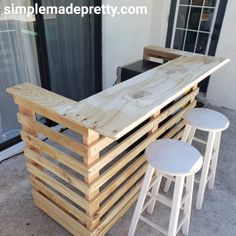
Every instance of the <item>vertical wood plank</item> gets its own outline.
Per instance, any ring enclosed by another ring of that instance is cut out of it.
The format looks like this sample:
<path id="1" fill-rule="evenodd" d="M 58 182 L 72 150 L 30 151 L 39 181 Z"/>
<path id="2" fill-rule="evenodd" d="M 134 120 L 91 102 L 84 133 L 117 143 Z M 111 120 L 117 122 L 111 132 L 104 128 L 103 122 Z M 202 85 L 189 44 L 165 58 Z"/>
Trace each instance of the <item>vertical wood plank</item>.
<path id="1" fill-rule="evenodd" d="M 88 131 L 88 135 L 83 135 L 83 144 L 88 146 L 100 139 L 100 134 L 94 131 L 90 130 Z M 88 151 L 87 155 L 84 159 L 84 164 L 89 165 L 99 159 L 99 152 L 97 153 L 90 153 L 89 148 Z M 94 220 L 94 216 L 91 216 L 91 215 L 89 211 L 87 211 L 88 217 L 87 224 L 87 228 L 92 231 L 99 223 L 99 220 Z M 88 172 L 86 178 L 85 176 L 85 181 L 88 185 L 99 176 L 99 170 L 96 172 L 90 173 Z M 95 197 L 95 196 L 99 194 L 99 188 L 98 188 L 94 191 L 88 191 L 90 192 L 86 195 L 86 199 L 92 202 Z M 99 203 L 94 205 L 97 210 L 99 209 Z"/>

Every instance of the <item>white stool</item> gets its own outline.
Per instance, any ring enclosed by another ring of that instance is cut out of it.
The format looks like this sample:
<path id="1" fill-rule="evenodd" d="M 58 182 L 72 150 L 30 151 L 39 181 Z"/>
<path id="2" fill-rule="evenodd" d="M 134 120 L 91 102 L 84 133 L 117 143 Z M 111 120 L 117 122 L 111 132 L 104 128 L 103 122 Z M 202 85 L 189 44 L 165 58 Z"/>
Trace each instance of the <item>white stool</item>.
<path id="1" fill-rule="evenodd" d="M 208 188 L 212 190 L 214 186 L 217 164 L 220 143 L 221 135 L 222 131 L 228 128 L 229 124 L 229 120 L 222 114 L 213 110 L 208 109 L 204 108 L 196 108 L 191 110 L 190 110 L 185 113 L 184 118 L 187 124 L 182 137 L 182 141 L 189 142 L 187 143 L 191 144 L 193 140 L 201 143 L 206 145 L 206 148 L 201 176 L 200 181 L 195 181 L 199 183 L 198 195 L 197 196 L 196 208 L 200 210 L 202 207 L 205 189 L 208 182 Z M 209 132 L 208 138 L 207 142 L 200 139 L 194 137 L 196 129 Z M 168 178 L 164 188 L 164 192 L 168 192 L 171 182 Z"/>
<path id="2" fill-rule="evenodd" d="M 128 235 L 133 236 L 134 235 L 139 219 L 150 225 L 159 231 L 169 236 L 175 236 L 181 228 L 183 233 L 187 236 L 189 229 L 192 195 L 194 180 L 194 175 L 202 166 L 203 159 L 200 153 L 193 147 L 185 142 L 168 139 L 162 139 L 154 142 L 147 147 L 146 152 L 146 156 L 149 163 L 144 179 L 142 187 L 133 216 Z M 172 208 L 171 209 L 171 213 L 168 231 L 146 219 L 140 214 L 147 208 L 148 213 L 151 214 L 154 208 L 156 200 Z M 161 181 L 163 175 L 175 176 L 176 180 L 172 203 L 171 200 L 158 193 Z M 178 225 L 179 214 L 181 207 L 183 207 L 184 217 Z M 154 171 L 156 171 L 157 176 L 155 180 L 152 182 Z M 147 195 L 151 198 L 144 204 Z M 185 189 L 184 197 L 183 194 L 183 190 Z M 186 185 L 184 184 L 186 179 Z"/>

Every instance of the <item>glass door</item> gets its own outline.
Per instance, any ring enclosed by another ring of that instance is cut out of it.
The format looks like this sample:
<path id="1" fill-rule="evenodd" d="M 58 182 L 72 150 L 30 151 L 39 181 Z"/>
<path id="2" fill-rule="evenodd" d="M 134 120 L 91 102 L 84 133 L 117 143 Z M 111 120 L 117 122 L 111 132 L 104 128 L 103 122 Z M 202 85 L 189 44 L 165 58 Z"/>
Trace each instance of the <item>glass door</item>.
<path id="1" fill-rule="evenodd" d="M 17 1 L 3 0 L 0 4 L 0 150 L 4 149 L 7 143 L 17 137 L 19 138 L 20 126 L 16 118 L 17 108 L 13 101 L 12 97 L 6 93 L 6 88 L 25 82 L 29 82 L 35 84 L 40 85 L 40 81 L 36 43 L 35 38 L 37 34 L 34 29 L 35 17 L 27 17 L 23 15 L 4 15 L 3 12 L 4 6 L 8 6 Z M 31 1 L 18 0 L 17 3 L 22 6 L 30 4 Z"/>
<path id="2" fill-rule="evenodd" d="M 51 14 L 53 15 L 44 15 L 41 20 L 44 27 L 45 40 L 48 59 L 50 80 L 50 86 L 52 91 L 74 100 L 81 100 L 94 94 L 101 91 L 102 87 L 101 69 L 102 65 L 101 52 L 101 16 L 97 16 L 88 14 L 83 17 L 75 14 L 69 15 L 66 14 L 62 15 Z M 96 0 L 91 1 L 85 0 L 69 0 L 71 1 L 63 0 L 58 1 L 50 0 L 42 0 L 42 6 L 68 6 L 71 2 L 75 6 L 82 6 L 101 5 L 101 0 Z"/>

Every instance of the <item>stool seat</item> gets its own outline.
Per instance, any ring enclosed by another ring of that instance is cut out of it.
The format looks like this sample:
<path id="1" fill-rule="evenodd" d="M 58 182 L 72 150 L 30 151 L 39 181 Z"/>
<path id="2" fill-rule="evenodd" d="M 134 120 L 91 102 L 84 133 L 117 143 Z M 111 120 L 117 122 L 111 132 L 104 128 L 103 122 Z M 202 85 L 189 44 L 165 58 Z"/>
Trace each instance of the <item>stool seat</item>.
<path id="1" fill-rule="evenodd" d="M 184 118 L 185 119 L 187 124 L 189 124 L 194 127 L 201 130 L 206 131 L 222 131 L 228 128 L 229 124 L 229 121 L 227 117 L 220 113 L 216 111 L 204 108 L 197 108 L 190 110 L 185 113 Z"/>
<path id="2" fill-rule="evenodd" d="M 162 173 L 168 174 L 172 176 L 186 176 L 191 175 L 199 171 L 203 163 L 203 159 L 199 151 L 189 144 L 184 142 L 171 139 L 160 139 L 150 144 L 147 148 L 145 153 L 149 163 L 158 171 Z"/>

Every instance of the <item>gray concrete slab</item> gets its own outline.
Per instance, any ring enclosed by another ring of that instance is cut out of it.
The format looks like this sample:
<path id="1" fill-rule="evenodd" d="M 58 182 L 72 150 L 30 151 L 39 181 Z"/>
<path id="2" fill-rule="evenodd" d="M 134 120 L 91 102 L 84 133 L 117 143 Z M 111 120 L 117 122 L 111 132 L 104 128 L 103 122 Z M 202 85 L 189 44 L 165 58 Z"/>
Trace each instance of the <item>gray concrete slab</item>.
<path id="1" fill-rule="evenodd" d="M 221 108 L 213 108 L 225 114 L 230 120 L 231 124 L 229 129 L 223 133 L 219 158 L 215 187 L 214 191 L 207 190 L 202 210 L 199 211 L 193 208 L 192 212 L 190 232 L 189 236 L 207 236 L 211 235 L 220 236 L 236 236 L 236 112 Z M 25 162 L 23 155 L 18 155 L 7 161 L 3 162 L 0 166 L 0 236 L 69 236 L 70 234 L 43 212 L 33 205 L 31 193 Z M 133 206 L 118 222 L 107 235 L 111 236 L 122 236 L 127 234 L 134 208 Z M 169 215 L 169 210 L 160 204 L 156 204 L 154 215 L 149 218 L 154 221 L 167 226 Z M 156 235 L 157 236 L 162 235 L 143 223 L 139 223 L 136 234 L 138 236 Z M 196 186 L 194 192 L 193 204 L 196 201 Z M 206 137 L 205 133 L 198 133 L 199 136 Z M 195 145 L 201 150 L 204 150 L 199 145 Z"/>

